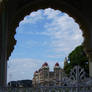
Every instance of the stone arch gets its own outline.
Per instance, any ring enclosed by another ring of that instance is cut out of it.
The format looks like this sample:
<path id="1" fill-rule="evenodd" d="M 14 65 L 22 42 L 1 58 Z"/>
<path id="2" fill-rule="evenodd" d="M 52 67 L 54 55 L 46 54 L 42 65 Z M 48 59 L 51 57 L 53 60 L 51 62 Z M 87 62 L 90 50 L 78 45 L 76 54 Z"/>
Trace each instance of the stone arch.
<path id="1" fill-rule="evenodd" d="M 56 0 L 41 0 L 29 1 L 27 0 L 26 2 L 22 2 L 21 0 L 20 1 L 18 8 L 16 9 L 17 11 L 18 12 L 14 13 L 14 17 L 12 17 L 12 21 L 10 21 L 9 26 L 9 32 L 8 36 L 9 40 L 8 49 L 8 57 L 7 57 L 8 59 L 10 55 L 14 48 L 14 45 L 16 45 L 16 39 L 15 41 L 14 36 L 16 33 L 16 29 L 19 25 L 19 22 L 24 19 L 24 17 L 30 14 L 31 12 L 36 11 L 40 9 L 50 8 L 57 9 L 68 14 L 70 16 L 75 19 L 75 22 L 77 22 L 82 30 L 84 39 L 84 43 L 85 43 L 85 39 L 87 38 L 85 35 L 86 30 L 88 30 L 88 25 L 87 27 L 85 18 L 80 11 L 77 5 L 78 4 L 80 4 L 78 1 L 77 4 L 73 2 L 72 3 L 68 1 L 64 0 L 66 1 L 62 0 L 63 1 L 59 0 L 58 1 Z"/>
<path id="2" fill-rule="evenodd" d="M 5 62 L 8 60 L 10 55 L 14 48 L 15 43 L 16 45 L 16 39 L 15 41 L 14 36 L 16 32 L 16 28 L 17 28 L 20 21 L 23 20 L 24 17 L 33 11 L 35 11 L 39 9 L 44 9 L 49 7 L 50 8 L 61 10 L 61 11 L 66 13 L 75 19 L 75 20 L 79 25 L 82 30 L 84 39 L 84 43 L 83 43 L 85 50 L 86 51 L 89 58 L 89 74 L 91 78 L 92 76 L 92 12 L 91 14 L 92 8 L 91 1 L 84 0 L 76 0 L 78 1 L 72 0 L 1 0 L 0 3 L 0 44 L 1 42 L 0 47 L 0 86 L 6 86 L 7 70 L 7 62 Z M 8 49 L 8 53 L 7 51 Z M 7 56 L 7 60 L 6 59 Z M 2 72 L 3 70 L 3 74 Z"/>

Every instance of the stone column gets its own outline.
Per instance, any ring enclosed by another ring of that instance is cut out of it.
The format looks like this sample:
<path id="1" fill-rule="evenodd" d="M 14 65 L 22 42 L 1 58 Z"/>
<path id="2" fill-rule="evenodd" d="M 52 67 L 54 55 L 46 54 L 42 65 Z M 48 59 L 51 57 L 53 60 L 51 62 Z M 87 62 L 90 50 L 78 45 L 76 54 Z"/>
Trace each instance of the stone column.
<path id="1" fill-rule="evenodd" d="M 7 7 L 4 7 L 4 8 L 0 16 L 0 24 L 1 22 L 0 26 L 0 30 L 1 32 L 0 31 L 1 35 L 0 39 L 1 37 L 1 43 L 0 41 L 1 45 L 0 43 L 1 47 L 0 45 L 1 50 L 0 55 L 0 87 L 5 87 L 7 82 L 7 35 L 8 27 L 7 22 L 8 24 L 7 17 L 7 9 L 6 11 Z"/>
<path id="2" fill-rule="evenodd" d="M 92 77 L 92 27 L 91 22 L 88 28 L 89 29 L 85 31 L 84 34 L 84 49 L 89 59 L 89 76 Z"/>
<path id="3" fill-rule="evenodd" d="M 89 75 L 92 79 L 92 54 L 90 58 L 89 56 Z"/>

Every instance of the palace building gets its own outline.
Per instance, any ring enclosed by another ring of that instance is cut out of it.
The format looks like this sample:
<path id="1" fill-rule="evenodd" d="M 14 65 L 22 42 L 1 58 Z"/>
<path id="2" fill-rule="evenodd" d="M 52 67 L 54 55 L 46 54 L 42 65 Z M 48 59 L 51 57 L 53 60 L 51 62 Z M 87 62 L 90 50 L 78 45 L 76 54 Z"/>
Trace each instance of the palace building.
<path id="1" fill-rule="evenodd" d="M 34 87 L 45 86 L 61 86 L 62 84 L 62 79 L 65 75 L 65 74 L 64 70 L 60 67 L 59 63 L 56 63 L 54 67 L 54 71 L 50 71 L 49 68 L 48 64 L 46 61 L 39 70 L 35 72 L 32 80 L 32 83 Z"/>

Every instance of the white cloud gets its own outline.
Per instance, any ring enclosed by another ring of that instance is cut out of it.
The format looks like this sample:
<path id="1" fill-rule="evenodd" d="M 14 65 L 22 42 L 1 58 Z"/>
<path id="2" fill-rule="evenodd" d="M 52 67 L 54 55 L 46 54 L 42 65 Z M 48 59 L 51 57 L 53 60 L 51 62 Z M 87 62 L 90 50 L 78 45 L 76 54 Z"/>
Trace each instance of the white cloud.
<path id="1" fill-rule="evenodd" d="M 28 40 L 27 42 L 26 40 L 24 47 L 26 45 L 25 49 L 26 48 L 30 48 L 29 49 L 37 45 L 38 45 L 40 44 L 36 41 L 32 40 Z"/>
<path id="2" fill-rule="evenodd" d="M 46 57 L 51 58 L 60 58 L 64 56 L 65 55 L 59 54 L 55 55 L 49 55 Z"/>
<path id="3" fill-rule="evenodd" d="M 48 15 L 48 19 L 49 17 L 53 19 L 51 23 L 46 23 L 44 26 L 44 27 L 46 30 L 45 35 L 47 35 L 51 36 L 52 40 L 52 43 L 51 44 L 53 48 L 56 52 L 62 52 L 62 51 L 68 54 L 70 52 L 77 46 L 81 44 L 83 41 L 82 33 L 80 29 L 78 24 L 74 22 L 76 21 L 72 20 L 74 19 L 70 17 L 66 14 L 62 14 L 64 15 L 58 17 L 58 14 L 60 13 L 57 13 L 53 15 L 53 11 L 52 13 L 50 9 L 48 10 L 47 8 L 46 13 Z"/>
<path id="4" fill-rule="evenodd" d="M 57 17 L 61 12 L 59 10 L 55 10 L 50 8 L 44 10 L 44 15 L 47 16 L 47 19 L 52 19 Z"/>
<path id="5" fill-rule="evenodd" d="M 29 24 L 35 24 L 37 22 L 42 20 L 43 19 L 41 10 L 36 11 L 38 12 L 32 12 L 29 16 L 25 17 L 23 21 L 20 22 L 20 25 Z"/>
<path id="6" fill-rule="evenodd" d="M 44 29 L 46 29 L 41 32 L 37 32 L 29 31 L 25 33 L 29 34 L 42 35 L 49 36 L 51 41 L 50 43 L 45 41 L 47 45 L 52 47 L 54 52 L 60 52 L 64 51 L 62 52 L 67 53 L 66 55 L 73 50 L 76 46 L 80 45 L 83 41 L 82 33 L 80 29 L 78 24 L 76 23 L 75 22 L 73 18 L 64 13 L 62 13 L 58 10 L 53 10 L 55 9 L 47 8 L 49 9 L 45 9 L 43 12 L 43 10 L 39 10 L 36 12 L 32 12 L 29 16 L 29 18 L 26 18 L 26 16 L 23 22 L 26 23 L 34 23 L 38 21 L 41 21 L 41 19 L 46 19 L 44 18 L 48 19 L 46 21 L 51 19 L 51 21 L 50 22 L 46 22 L 44 25 Z M 31 44 L 30 46 L 29 44 L 29 48 L 32 45 L 33 47 L 34 43 L 33 45 Z M 33 21 L 30 21 L 31 20 Z"/>
<path id="7" fill-rule="evenodd" d="M 9 60 L 8 65 L 9 65 L 8 70 L 8 81 L 17 80 L 26 79 L 24 78 L 28 79 L 26 78 L 31 79 L 32 79 L 34 73 L 37 69 L 41 67 L 41 65 L 39 65 L 43 62 L 42 61 L 37 59 L 38 60 L 34 59 L 28 58 L 23 58 L 21 59 L 13 59 Z"/>

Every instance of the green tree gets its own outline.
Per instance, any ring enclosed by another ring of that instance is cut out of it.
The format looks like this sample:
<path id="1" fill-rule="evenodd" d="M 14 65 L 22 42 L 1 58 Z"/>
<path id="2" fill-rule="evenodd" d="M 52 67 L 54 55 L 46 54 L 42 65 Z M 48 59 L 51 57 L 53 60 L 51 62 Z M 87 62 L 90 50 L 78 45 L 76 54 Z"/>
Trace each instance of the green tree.
<path id="1" fill-rule="evenodd" d="M 83 46 L 81 45 L 77 47 L 68 55 L 68 59 L 70 60 L 70 64 L 69 62 L 64 68 L 65 71 L 68 75 L 70 71 L 75 65 L 80 65 L 83 69 L 84 67 L 84 69 L 88 75 L 89 71 L 88 70 L 88 59 L 83 49 Z"/>

